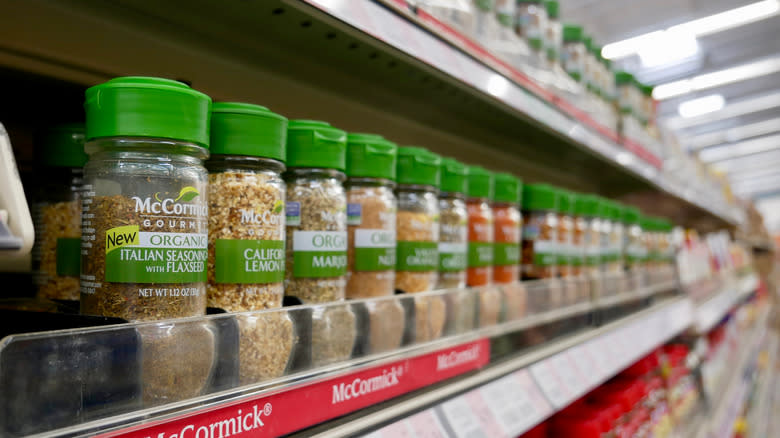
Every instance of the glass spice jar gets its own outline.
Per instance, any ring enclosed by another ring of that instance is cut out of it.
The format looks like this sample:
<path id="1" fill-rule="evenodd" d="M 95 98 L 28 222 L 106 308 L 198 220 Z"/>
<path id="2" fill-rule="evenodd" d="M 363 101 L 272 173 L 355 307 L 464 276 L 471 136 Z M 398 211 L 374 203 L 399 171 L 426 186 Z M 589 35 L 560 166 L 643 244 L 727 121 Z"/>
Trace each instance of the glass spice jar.
<path id="1" fill-rule="evenodd" d="M 522 203 L 523 224 L 521 261 L 522 265 L 522 279 L 529 280 L 548 278 L 554 278 L 556 274 L 556 256 L 555 249 L 557 245 L 557 201 L 554 189 L 546 184 L 532 184 L 523 186 Z"/>
<path id="2" fill-rule="evenodd" d="M 559 1 L 547 0 L 545 3 L 548 19 L 544 35 L 544 48 L 548 63 L 550 69 L 554 68 L 559 62 L 563 41 L 563 29 L 559 17 Z"/>
<path id="3" fill-rule="evenodd" d="M 438 247 L 439 255 L 439 276 L 437 288 L 442 289 L 462 288 L 466 286 L 467 251 L 468 245 L 468 214 L 465 201 L 467 186 L 468 167 L 453 159 L 444 158 L 441 165 L 441 191 L 439 195 L 440 225 L 439 243 Z"/>
<path id="4" fill-rule="evenodd" d="M 635 114 L 635 95 L 634 77 L 630 73 L 623 71 L 618 71 L 614 73 L 615 85 L 617 89 L 617 97 L 618 107 L 621 113 L 626 115 Z"/>
<path id="5" fill-rule="evenodd" d="M 83 167 L 88 158 L 84 150 L 84 141 L 85 129 L 83 124 L 69 124 L 49 128 L 39 137 L 35 139 L 35 155 L 39 185 L 36 191 L 33 207 L 33 216 L 35 227 L 35 244 L 32 252 L 33 268 L 38 298 L 66 300 L 78 300 L 80 292 L 79 285 L 81 250 L 81 194 L 83 182 Z"/>
<path id="6" fill-rule="evenodd" d="M 494 264 L 493 281 L 498 284 L 507 284 L 519 281 L 520 277 L 520 248 L 522 225 L 522 216 L 519 208 L 521 200 L 522 186 L 521 180 L 507 173 L 496 173 L 495 178 L 495 190 L 492 207 L 494 218 Z"/>
<path id="7" fill-rule="evenodd" d="M 349 134 L 347 138 L 347 192 L 348 260 L 347 287 L 346 294 L 348 298 L 360 298 L 392 295 L 394 291 L 396 256 L 396 218 L 397 202 L 393 192 L 396 176 L 397 146 L 378 135 L 366 134 Z"/>
<path id="8" fill-rule="evenodd" d="M 493 174 L 482 167 L 470 165 L 468 173 L 468 195 L 466 203 L 468 214 L 468 256 L 467 285 L 473 287 L 485 286 L 491 284 L 493 273 L 493 261 L 494 223 L 492 210 L 489 201 L 493 198 L 494 186 Z"/>
<path id="9" fill-rule="evenodd" d="M 570 268 L 572 277 L 580 277 L 584 275 L 585 257 L 585 248 L 584 241 L 587 228 L 587 221 L 583 215 L 584 213 L 580 199 L 582 195 L 576 193 L 570 192 L 570 203 L 572 219 L 572 236 L 570 252 Z"/>
<path id="10" fill-rule="evenodd" d="M 580 26 L 565 24 L 563 27 L 562 36 L 563 44 L 562 46 L 561 59 L 562 66 L 566 73 L 574 79 L 577 83 L 582 83 L 583 79 L 585 58 L 586 54 L 586 48 L 583 42 L 583 28 Z"/>
<path id="11" fill-rule="evenodd" d="M 542 50 L 543 46 L 544 34 L 548 22 L 547 11 L 542 0 L 518 0 L 516 4 L 516 28 L 517 34 L 526 40 L 531 48 L 538 51 Z"/>
<path id="12" fill-rule="evenodd" d="M 577 216 L 575 228 L 582 233 L 583 259 L 583 272 L 594 285 L 594 289 L 597 290 L 600 284 L 601 272 L 600 268 L 601 260 L 601 237 L 600 233 L 601 225 L 601 220 L 599 216 L 599 212 L 601 208 L 601 202 L 598 197 L 591 195 L 579 195 L 575 202 L 575 211 Z"/>
<path id="13" fill-rule="evenodd" d="M 568 277 L 572 276 L 572 269 L 570 261 L 571 248 L 573 237 L 574 225 L 571 213 L 571 198 L 568 191 L 561 189 L 557 189 L 557 242 L 556 255 L 558 276 L 563 277 Z"/>
<path id="14" fill-rule="evenodd" d="M 441 157 L 422 148 L 409 146 L 398 148 L 397 176 L 398 180 L 397 247 L 396 288 L 408 293 L 429 291 L 434 289 L 438 278 L 439 207 L 438 206 L 438 189 L 440 182 L 440 173 Z"/>
<path id="15" fill-rule="evenodd" d="M 84 168 L 84 193 L 82 222 L 81 307 L 83 313 L 124 318 L 132 321 L 203 315 L 206 308 L 206 269 L 208 237 L 207 173 L 202 161 L 208 157 L 210 98 L 177 81 L 142 77 L 123 77 L 89 88 L 86 92 L 86 151 L 90 158 Z"/>
<path id="16" fill-rule="evenodd" d="M 346 133 L 322 121 L 292 120 L 288 124 L 287 145 L 287 160 L 288 170 L 284 176 L 287 183 L 286 203 L 287 259 L 285 277 L 285 294 L 297 297 L 305 303 L 322 303 L 343 300 L 345 296 L 345 278 L 347 270 L 347 245 L 346 194 L 343 187 L 346 152 Z"/>
<path id="17" fill-rule="evenodd" d="M 624 259 L 625 255 L 623 251 L 623 244 L 625 233 L 625 229 L 623 221 L 623 217 L 624 207 L 617 203 L 613 203 L 612 210 L 612 232 L 610 236 L 610 251 L 611 255 L 610 264 L 610 272 L 616 273 L 620 273 L 624 271 Z"/>
<path id="18" fill-rule="evenodd" d="M 642 241 L 642 230 L 640 224 L 640 212 L 638 208 L 631 207 L 624 209 L 622 218 L 625 230 L 623 242 L 624 264 L 625 270 L 630 273 L 636 273 L 640 271 L 642 262 L 644 258 L 644 247 Z"/>
<path id="19" fill-rule="evenodd" d="M 209 233 L 208 300 L 209 306 L 237 312 L 281 307 L 284 293 L 283 284 L 285 269 L 285 185 L 281 175 L 284 170 L 287 119 L 260 106 L 242 103 L 215 103 L 212 108 L 211 125 L 211 157 L 206 164 L 209 174 Z"/>

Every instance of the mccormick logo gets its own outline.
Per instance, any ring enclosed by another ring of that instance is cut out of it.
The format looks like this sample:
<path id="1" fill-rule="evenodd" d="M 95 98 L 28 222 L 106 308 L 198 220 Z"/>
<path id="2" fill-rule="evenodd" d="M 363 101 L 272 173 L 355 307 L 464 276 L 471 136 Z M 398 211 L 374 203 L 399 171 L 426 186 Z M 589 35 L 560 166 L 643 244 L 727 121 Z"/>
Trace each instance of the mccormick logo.
<path id="1" fill-rule="evenodd" d="M 146 438 L 226 438 L 235 435 L 247 434 L 254 435 L 253 431 L 261 428 L 265 426 L 263 418 L 271 415 L 273 409 L 271 403 L 266 403 L 261 409 L 256 405 L 252 405 L 252 410 L 246 412 L 241 409 L 238 409 L 235 416 L 230 418 L 205 424 L 186 424 L 182 429 L 175 433 L 165 432 L 160 432 L 156 435 L 146 435 Z"/>
<path id="2" fill-rule="evenodd" d="M 285 210 L 284 202 L 280 200 L 277 200 L 271 210 L 259 211 L 248 209 L 239 209 L 241 216 L 240 222 L 243 224 L 251 224 L 260 225 L 264 224 L 271 225 L 278 225 L 282 223 L 282 215 Z"/>
<path id="3" fill-rule="evenodd" d="M 207 216 L 208 210 L 207 205 L 188 204 L 183 203 L 192 201 L 195 197 L 199 196 L 199 192 L 193 187 L 187 186 L 183 187 L 176 198 L 160 198 L 160 192 L 155 193 L 154 197 L 146 197 L 145 199 L 135 196 L 131 198 L 135 201 L 135 212 L 143 214 L 156 214 L 177 215 L 198 216 L 203 217 Z"/>
<path id="4" fill-rule="evenodd" d="M 471 362 L 478 360 L 480 356 L 480 344 L 476 344 L 463 351 L 452 351 L 448 353 L 439 354 L 437 357 L 437 365 L 436 370 L 439 371 L 445 370 Z"/>
<path id="5" fill-rule="evenodd" d="M 332 404 L 336 404 L 370 394 L 399 384 L 399 378 L 403 376 L 404 371 L 402 366 L 393 366 L 390 370 L 383 369 L 381 374 L 367 379 L 355 378 L 352 382 L 336 384 L 332 385 Z"/>

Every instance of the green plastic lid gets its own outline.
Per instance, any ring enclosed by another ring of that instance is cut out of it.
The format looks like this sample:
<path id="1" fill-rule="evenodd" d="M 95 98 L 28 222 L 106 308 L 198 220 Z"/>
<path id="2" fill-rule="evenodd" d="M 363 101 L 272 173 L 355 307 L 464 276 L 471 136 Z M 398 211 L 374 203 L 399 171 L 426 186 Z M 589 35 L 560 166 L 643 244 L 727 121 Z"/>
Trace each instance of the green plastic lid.
<path id="1" fill-rule="evenodd" d="M 583 32 L 583 41 L 586 47 L 587 51 L 592 53 L 592 49 L 593 45 L 592 37 L 588 35 Z"/>
<path id="2" fill-rule="evenodd" d="M 346 166 L 346 145 L 347 137 L 346 132 L 333 127 L 326 122 L 307 120 L 291 120 L 288 125 L 287 138 L 287 166 L 293 168 L 323 168 L 344 171 Z"/>
<path id="3" fill-rule="evenodd" d="M 554 19 L 558 19 L 559 17 L 559 1 L 549 0 L 545 2 L 546 10 L 547 8 L 548 17 Z"/>
<path id="4" fill-rule="evenodd" d="M 562 32 L 563 42 L 579 42 L 583 40 L 583 30 L 582 26 L 575 25 L 571 24 L 564 24 Z"/>
<path id="5" fill-rule="evenodd" d="M 551 186 L 547 184 L 527 184 L 523 186 L 522 203 L 522 209 L 526 211 L 556 211 L 557 207 L 557 201 L 556 190 Z"/>
<path id="6" fill-rule="evenodd" d="M 522 191 L 522 181 L 518 178 L 508 173 L 495 173 L 494 176 L 495 187 L 493 200 L 497 202 L 503 202 L 515 204 L 520 204 Z"/>
<path id="7" fill-rule="evenodd" d="M 615 74 L 615 81 L 616 85 L 625 85 L 633 83 L 635 80 L 633 75 L 625 71 L 616 71 Z"/>
<path id="8" fill-rule="evenodd" d="M 623 211 L 622 221 L 626 224 L 633 225 L 638 224 L 641 216 L 641 213 L 639 209 L 635 207 L 626 207 Z"/>
<path id="9" fill-rule="evenodd" d="M 346 173 L 348 177 L 381 178 L 395 181 L 396 177 L 397 145 L 378 135 L 357 133 L 352 133 L 347 135 Z"/>
<path id="10" fill-rule="evenodd" d="M 210 150 L 212 154 L 253 156 L 273 159 L 284 162 L 286 157 L 287 119 L 280 115 L 274 113 L 264 107 L 252 104 L 219 102 L 212 105 L 211 116 Z"/>
<path id="11" fill-rule="evenodd" d="M 467 193 L 470 198 L 485 198 L 492 199 L 494 195 L 494 178 L 493 173 L 479 166 L 469 166 L 468 171 L 468 189 Z"/>
<path id="12" fill-rule="evenodd" d="M 468 167 L 464 164 L 452 158 L 443 158 L 441 161 L 441 171 L 440 169 L 441 180 L 440 187 L 442 192 L 466 194 L 468 189 Z"/>
<path id="13" fill-rule="evenodd" d="M 615 222 L 623 223 L 623 213 L 625 208 L 622 204 L 613 202 L 612 209 L 612 215 L 611 219 Z"/>
<path id="14" fill-rule="evenodd" d="M 558 205 L 557 209 L 558 213 L 569 215 L 573 212 L 572 194 L 568 190 L 557 188 Z"/>
<path id="15" fill-rule="evenodd" d="M 51 127 L 42 132 L 36 139 L 35 155 L 37 160 L 45 166 L 58 167 L 80 168 L 84 166 L 88 159 L 88 155 L 84 152 L 85 134 L 85 128 L 84 124 L 73 123 L 75 124 L 64 124 Z"/>
<path id="16" fill-rule="evenodd" d="M 440 186 L 441 164 L 441 157 L 421 147 L 411 146 L 398 147 L 397 178 L 398 184 L 423 185 L 430 185 L 438 188 Z"/>
<path id="17" fill-rule="evenodd" d="M 653 89 L 654 91 L 654 86 L 645 84 L 644 84 L 640 86 L 640 89 L 644 95 L 648 97 L 652 97 Z"/>
<path id="18" fill-rule="evenodd" d="M 108 137 L 146 137 L 171 139 L 195 143 L 208 148 L 209 139 L 211 99 L 207 95 L 192 89 L 179 81 L 149 77 L 120 77 L 87 89 L 85 94 L 86 126 L 86 140 Z"/>
<path id="19" fill-rule="evenodd" d="M 612 221 L 613 217 L 613 209 L 614 203 L 606 198 L 600 198 L 600 202 L 598 212 L 597 214 L 599 218 Z"/>
<path id="20" fill-rule="evenodd" d="M 590 217 L 597 217 L 601 206 L 601 200 L 599 197 L 592 195 L 577 195 L 575 199 L 575 213 L 577 216 Z"/>

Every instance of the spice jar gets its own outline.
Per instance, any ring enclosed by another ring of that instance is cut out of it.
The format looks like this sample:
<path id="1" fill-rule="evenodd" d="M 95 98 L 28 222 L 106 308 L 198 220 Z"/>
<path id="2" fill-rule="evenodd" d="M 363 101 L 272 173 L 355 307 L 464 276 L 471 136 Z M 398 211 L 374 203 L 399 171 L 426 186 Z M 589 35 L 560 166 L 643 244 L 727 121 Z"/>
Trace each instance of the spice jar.
<path id="1" fill-rule="evenodd" d="M 283 285 L 285 266 L 285 226 L 284 215 L 285 185 L 281 175 L 284 170 L 287 119 L 260 106 L 242 103 L 216 103 L 212 106 L 210 142 L 211 157 L 206 164 L 209 174 L 209 224 L 208 305 L 232 312 L 240 312 L 282 307 Z M 260 314 L 247 314 L 236 317 L 239 328 L 239 384 L 250 384 L 282 375 L 286 369 L 294 341 L 293 325 L 291 320 L 284 312 Z"/>
<path id="2" fill-rule="evenodd" d="M 523 186 L 522 203 L 523 224 L 522 241 L 522 279 L 529 280 L 555 277 L 556 273 L 557 222 L 557 201 L 554 188 L 546 184 L 532 184 Z"/>
<path id="3" fill-rule="evenodd" d="M 86 92 L 86 151 L 90 158 L 84 168 L 84 193 L 82 226 L 81 307 L 83 313 L 124 318 L 128 320 L 152 320 L 205 314 L 206 305 L 206 268 L 208 237 L 207 173 L 201 161 L 208 157 L 210 98 L 177 81 L 140 77 L 123 77 L 89 88 Z"/>
<path id="4" fill-rule="evenodd" d="M 79 300 L 79 280 L 81 252 L 81 193 L 83 182 L 82 169 L 88 158 L 84 151 L 84 124 L 72 124 L 53 127 L 45 132 L 36 142 L 36 161 L 40 168 L 40 182 L 33 207 L 35 226 L 35 243 L 32 254 L 38 298 L 67 300 Z"/>
<path id="5" fill-rule="evenodd" d="M 558 275 L 564 278 L 565 295 L 567 303 L 572 304 L 577 302 L 581 294 L 580 289 L 580 283 L 574 278 L 573 259 L 573 245 L 574 231 L 573 208 L 571 195 L 568 191 L 561 189 L 557 189 L 558 206 L 557 211 L 558 226 L 557 230 L 558 244 L 556 251 L 557 253 L 557 263 Z"/>
<path id="6" fill-rule="evenodd" d="M 484 286 L 491 283 L 492 277 L 494 231 L 493 214 L 489 203 L 493 196 L 494 184 L 492 173 L 479 166 L 469 166 L 467 207 L 468 215 L 468 256 L 467 285 L 473 287 Z"/>
<path id="7" fill-rule="evenodd" d="M 610 272 L 617 273 L 623 272 L 624 262 L 623 244 L 625 232 L 625 229 L 623 221 L 623 215 L 624 207 L 617 203 L 613 203 L 612 208 L 612 231 L 610 237 Z"/>
<path id="8" fill-rule="evenodd" d="M 519 36 L 523 37 L 528 43 L 530 47 L 537 51 L 543 49 L 544 32 L 547 26 L 547 11 L 541 0 L 518 0 L 516 6 L 516 13 L 517 19 L 516 30 Z"/>
<path id="9" fill-rule="evenodd" d="M 288 170 L 284 177 L 287 183 L 286 203 L 287 259 L 285 277 L 285 293 L 297 297 L 305 303 L 320 303 L 341 300 L 345 298 L 345 277 L 347 269 L 347 248 L 346 195 L 342 184 L 345 178 L 346 133 L 324 122 L 304 120 L 293 120 L 289 122 L 287 138 L 287 162 Z"/>
<path id="10" fill-rule="evenodd" d="M 563 44 L 561 55 L 561 62 L 564 70 L 577 82 L 582 82 L 583 78 L 584 67 L 586 52 L 586 48 L 583 42 L 583 28 L 580 26 L 566 24 L 563 26 L 562 37 Z"/>
<path id="11" fill-rule="evenodd" d="M 583 272 L 592 283 L 594 290 L 599 290 L 601 282 L 601 272 L 600 268 L 601 260 L 601 221 L 599 214 L 601 207 L 601 202 L 598 197 L 591 195 L 579 195 L 575 201 L 575 211 L 577 216 L 575 227 L 582 235 L 583 257 Z"/>
<path id="12" fill-rule="evenodd" d="M 444 158 L 441 165 L 441 191 L 439 195 L 440 225 L 439 246 L 439 276 L 437 288 L 442 289 L 463 288 L 466 284 L 467 252 L 468 244 L 468 214 L 465 201 L 468 170 L 467 166 L 453 159 Z"/>
<path id="13" fill-rule="evenodd" d="M 619 71 L 614 74 L 616 89 L 617 87 L 617 96 L 618 108 L 622 114 L 629 115 L 635 112 L 634 102 L 635 103 L 634 77 L 630 73 L 623 71 Z"/>
<path id="14" fill-rule="evenodd" d="M 211 125 L 211 159 L 206 163 L 209 173 L 209 227 L 208 302 L 210 306 L 236 312 L 281 307 L 282 303 L 285 266 L 285 229 L 284 214 L 285 186 L 281 174 L 284 169 L 287 120 L 263 107 L 240 103 L 215 103 L 212 108 Z"/>
<path id="15" fill-rule="evenodd" d="M 398 151 L 397 176 L 398 180 L 397 249 L 396 288 L 408 293 L 421 292 L 433 290 L 437 282 L 439 227 L 438 189 L 440 182 L 440 170 L 441 160 L 439 156 L 419 147 L 400 147 Z"/>
<path id="16" fill-rule="evenodd" d="M 544 47 L 547 59 L 551 67 L 558 64 L 562 47 L 562 24 L 559 19 L 559 1 L 549 0 L 545 2 L 548 19 L 545 30 Z"/>
<path id="17" fill-rule="evenodd" d="M 430 291 L 436 286 L 438 279 L 439 210 L 438 205 L 438 189 L 440 184 L 441 158 L 437 155 L 419 147 L 400 147 L 398 151 L 397 173 L 398 189 L 396 289 L 409 293 Z M 441 337 L 446 316 L 446 304 L 440 296 L 425 296 L 415 299 L 415 338 L 418 343 Z"/>
<path id="18" fill-rule="evenodd" d="M 579 200 L 583 195 L 574 193 L 570 193 L 570 202 L 572 218 L 572 237 L 570 251 L 570 268 L 572 277 L 580 277 L 584 275 L 585 269 L 585 235 L 587 231 L 587 221 L 584 216 L 584 203 Z"/>
<path id="19" fill-rule="evenodd" d="M 364 134 L 349 134 L 347 148 L 347 199 L 348 251 L 347 298 L 359 298 L 392 295 L 394 291 L 396 256 L 396 214 L 397 204 L 393 189 L 395 185 L 397 150 L 397 146 L 378 135 Z"/>
<path id="20" fill-rule="evenodd" d="M 495 178 L 495 190 L 492 207 L 494 218 L 494 234 L 495 238 L 494 251 L 494 269 L 493 278 L 495 283 L 504 284 L 517 282 L 520 278 L 520 246 L 522 226 L 522 218 L 519 208 L 521 200 L 521 181 L 512 175 L 505 173 L 496 173 Z"/>
<path id="21" fill-rule="evenodd" d="M 638 208 L 629 207 L 623 210 L 623 223 L 626 230 L 623 241 L 624 263 L 625 270 L 631 273 L 636 273 L 640 271 L 643 260 L 645 256 L 645 252 L 642 240 L 642 230 L 639 223 L 641 214 Z"/>

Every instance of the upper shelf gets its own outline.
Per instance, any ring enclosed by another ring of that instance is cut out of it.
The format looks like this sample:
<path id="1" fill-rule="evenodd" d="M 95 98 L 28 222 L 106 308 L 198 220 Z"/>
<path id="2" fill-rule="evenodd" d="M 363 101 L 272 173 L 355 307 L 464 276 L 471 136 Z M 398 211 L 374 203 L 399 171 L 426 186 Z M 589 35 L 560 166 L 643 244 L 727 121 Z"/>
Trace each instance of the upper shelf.
<path id="1" fill-rule="evenodd" d="M 685 225 L 707 230 L 739 223 L 739 212 L 713 203 L 699 187 L 684 187 L 669 180 L 652 164 L 619 143 L 613 131 L 597 125 L 570 105 L 546 95 L 543 89 L 475 45 L 453 34 L 446 35 L 407 10 L 401 1 L 380 4 L 370 1 L 282 0 L 218 3 L 206 0 L 154 2 L 44 1 L 14 2 L 0 17 L 0 65 L 87 86 L 118 75 L 139 74 L 179 78 L 219 100 L 249 101 L 265 105 L 286 116 L 324 119 L 349 131 L 376 132 L 403 144 L 420 144 L 441 153 L 498 170 L 514 172 L 530 181 L 545 181 L 581 191 L 590 191 L 640 205 L 647 213 L 663 215 Z"/>

